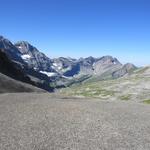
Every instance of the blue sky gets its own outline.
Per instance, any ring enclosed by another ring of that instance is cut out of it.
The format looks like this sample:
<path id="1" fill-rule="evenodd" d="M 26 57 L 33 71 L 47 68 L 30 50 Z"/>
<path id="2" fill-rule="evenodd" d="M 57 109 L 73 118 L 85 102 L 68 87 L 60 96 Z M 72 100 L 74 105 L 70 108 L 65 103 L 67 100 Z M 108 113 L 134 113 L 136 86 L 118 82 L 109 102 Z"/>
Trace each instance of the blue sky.
<path id="1" fill-rule="evenodd" d="M 111 55 L 118 58 L 122 63 L 131 62 L 137 65 L 145 65 L 150 64 L 150 0 L 0 0 L 0 6 L 1 10 L 0 17 L 0 34 L 13 41 L 26 40 L 48 55 L 49 57 L 68 56 L 77 58 L 90 56 L 99 57 L 105 55 Z"/>

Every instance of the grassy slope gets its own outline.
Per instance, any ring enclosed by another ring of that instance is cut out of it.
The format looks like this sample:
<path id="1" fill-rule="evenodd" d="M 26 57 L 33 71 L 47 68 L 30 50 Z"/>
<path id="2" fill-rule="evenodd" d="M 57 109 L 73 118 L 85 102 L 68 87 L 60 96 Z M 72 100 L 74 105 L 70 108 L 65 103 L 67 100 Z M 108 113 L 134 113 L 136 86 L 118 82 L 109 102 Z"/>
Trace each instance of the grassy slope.
<path id="1" fill-rule="evenodd" d="M 94 97 L 104 99 L 112 99 L 127 100 L 142 101 L 146 100 L 150 98 L 150 67 L 144 67 L 146 68 L 139 69 L 135 71 L 131 74 L 125 77 L 119 78 L 120 79 L 109 80 L 105 80 L 101 81 L 97 79 L 99 78 L 92 78 L 80 84 L 77 84 L 65 89 L 60 90 L 60 93 L 66 96 L 75 96 Z"/>

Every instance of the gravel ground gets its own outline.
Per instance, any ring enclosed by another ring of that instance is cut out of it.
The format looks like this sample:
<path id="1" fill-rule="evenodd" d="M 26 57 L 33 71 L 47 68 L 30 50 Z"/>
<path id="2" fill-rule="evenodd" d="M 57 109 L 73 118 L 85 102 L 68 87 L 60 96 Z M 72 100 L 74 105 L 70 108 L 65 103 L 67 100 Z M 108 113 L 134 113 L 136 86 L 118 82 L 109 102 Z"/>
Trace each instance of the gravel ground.
<path id="1" fill-rule="evenodd" d="M 104 101 L 93 99 L 65 98 L 58 98 L 46 93 L 44 94 L 33 94 L 22 93 L 18 94 L 4 94 L 0 95 L 0 150 L 70 150 L 139 150 L 150 150 L 150 105 L 140 104 L 131 102 L 113 101 Z"/>

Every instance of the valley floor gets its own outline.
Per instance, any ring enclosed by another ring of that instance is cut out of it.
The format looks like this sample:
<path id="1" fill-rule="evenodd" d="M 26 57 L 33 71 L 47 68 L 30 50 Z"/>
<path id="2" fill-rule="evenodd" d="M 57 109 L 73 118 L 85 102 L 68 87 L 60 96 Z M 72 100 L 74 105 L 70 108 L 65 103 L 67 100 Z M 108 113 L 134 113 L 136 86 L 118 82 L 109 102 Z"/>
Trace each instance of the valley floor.
<path id="1" fill-rule="evenodd" d="M 21 93 L 17 94 L 0 94 L 0 149 L 3 150 L 60 150 L 64 149 L 85 150 L 94 150 L 98 149 L 105 150 L 150 150 L 150 106 L 145 104 L 126 101 L 103 101 L 99 99 L 90 99 L 68 98 L 63 98 L 54 96 L 47 93 L 43 94 L 27 93 Z"/>

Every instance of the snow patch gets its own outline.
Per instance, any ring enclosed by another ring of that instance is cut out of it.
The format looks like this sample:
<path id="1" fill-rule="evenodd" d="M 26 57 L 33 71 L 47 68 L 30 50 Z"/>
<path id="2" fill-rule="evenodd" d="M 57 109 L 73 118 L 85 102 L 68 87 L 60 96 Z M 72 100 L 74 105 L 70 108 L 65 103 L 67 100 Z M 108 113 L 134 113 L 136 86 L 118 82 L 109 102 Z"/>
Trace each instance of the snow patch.
<path id="1" fill-rule="evenodd" d="M 96 63 L 94 62 L 92 66 L 95 66 Z"/>
<path id="2" fill-rule="evenodd" d="M 53 64 L 52 68 L 55 69 L 61 70 L 62 68 L 63 67 L 57 64 L 58 63 L 53 63 Z"/>
<path id="3" fill-rule="evenodd" d="M 40 73 L 47 75 L 49 77 L 56 76 L 57 74 L 53 72 L 40 71 Z"/>
<path id="4" fill-rule="evenodd" d="M 68 77 L 63 75 L 62 77 L 66 79 L 73 79 L 73 77 Z"/>
<path id="5" fill-rule="evenodd" d="M 35 68 L 34 66 L 34 70 L 37 70 L 36 66 Z"/>
<path id="6" fill-rule="evenodd" d="M 32 57 L 30 55 L 26 54 L 25 54 L 21 56 L 23 60 L 24 59 L 30 59 Z"/>
<path id="7" fill-rule="evenodd" d="M 57 67 L 58 66 L 57 63 L 53 63 L 53 66 Z"/>
<path id="8" fill-rule="evenodd" d="M 63 68 L 61 67 L 60 65 L 58 68 L 59 70 Z"/>
<path id="9" fill-rule="evenodd" d="M 22 47 L 20 46 L 17 47 L 20 49 L 22 49 Z"/>
<path id="10" fill-rule="evenodd" d="M 52 65 L 51 68 L 55 69 L 54 65 L 53 67 Z"/>

